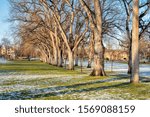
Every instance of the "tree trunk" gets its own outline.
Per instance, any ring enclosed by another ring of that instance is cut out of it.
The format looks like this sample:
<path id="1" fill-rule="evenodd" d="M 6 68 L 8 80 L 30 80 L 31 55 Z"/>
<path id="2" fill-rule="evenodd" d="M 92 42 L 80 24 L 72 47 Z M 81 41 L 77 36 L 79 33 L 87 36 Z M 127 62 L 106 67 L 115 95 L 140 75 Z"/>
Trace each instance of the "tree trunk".
<path id="1" fill-rule="evenodd" d="M 94 27 L 94 45 L 95 43 L 94 48 L 94 68 L 91 74 L 93 76 L 104 76 L 106 75 L 104 69 L 104 48 L 102 38 L 102 13 L 101 4 L 99 0 L 94 0 L 95 17 L 96 19 L 96 27 Z"/>
<path id="2" fill-rule="evenodd" d="M 88 60 L 88 63 L 87 68 L 91 68 L 92 60 L 90 57 Z"/>
<path id="3" fill-rule="evenodd" d="M 88 50 L 90 51 L 89 55 L 87 68 L 91 68 L 92 63 L 92 59 L 94 54 L 93 46 L 92 49 Z"/>
<path id="4" fill-rule="evenodd" d="M 93 76 L 104 76 L 106 75 L 104 69 L 104 48 L 102 40 L 102 13 L 101 4 L 99 0 L 93 0 L 94 4 L 94 8 L 95 14 L 96 15 L 92 16 L 93 15 L 92 13 L 87 6 L 84 0 L 80 0 L 80 2 L 86 12 L 89 19 L 89 23 L 90 27 L 94 34 L 94 66 L 93 70 L 91 74 Z"/>
<path id="5" fill-rule="evenodd" d="M 78 66 L 79 59 L 78 54 L 78 46 L 75 52 L 75 66 Z"/>
<path id="6" fill-rule="evenodd" d="M 130 29 L 130 22 L 131 12 L 132 12 L 130 8 L 130 4 L 127 4 L 125 0 L 123 0 L 124 5 L 126 13 L 126 28 L 127 36 L 129 40 L 128 46 L 129 44 L 128 53 L 128 69 L 127 73 L 130 74 L 132 73 L 132 53 L 131 55 L 132 51 L 131 53 L 132 49 L 131 51 L 132 47 L 131 48 L 132 44 L 132 35 Z"/>
<path id="7" fill-rule="evenodd" d="M 52 47 L 53 51 L 53 59 L 52 64 L 56 66 L 57 66 L 58 62 L 58 54 L 56 41 L 57 39 L 55 35 L 54 37 L 50 31 L 50 35 L 52 40 L 52 45 L 53 49 Z"/>
<path id="8" fill-rule="evenodd" d="M 74 53 L 72 51 L 68 51 L 68 61 L 69 65 L 68 63 L 68 69 L 70 70 L 74 70 Z"/>
<path id="9" fill-rule="evenodd" d="M 131 48 L 132 44 L 132 42 L 131 40 L 129 44 L 128 57 L 128 74 L 131 74 L 132 72 L 132 46 Z"/>
<path id="10" fill-rule="evenodd" d="M 94 39 L 95 43 L 94 50 L 94 65 L 93 72 L 92 70 L 91 76 L 105 76 L 106 75 L 104 69 L 104 47 L 102 43 L 102 40 L 99 39 L 101 39 L 100 34 L 99 35 L 97 31 L 94 31 Z"/>
<path id="11" fill-rule="evenodd" d="M 62 50 L 58 49 L 58 65 L 56 66 L 60 67 L 64 66 L 61 64 L 63 64 L 62 55 Z"/>
<path id="12" fill-rule="evenodd" d="M 138 83 L 139 81 L 139 0 L 133 0 L 133 16 L 132 31 L 133 29 L 132 34 L 132 72 L 131 83 Z"/>
<path id="13" fill-rule="evenodd" d="M 90 39 L 89 52 L 88 64 L 87 68 L 91 68 L 92 60 L 94 53 L 94 36 L 92 31 Z"/>
<path id="14" fill-rule="evenodd" d="M 79 60 L 78 55 L 76 55 L 75 62 L 75 66 L 78 66 L 78 62 Z"/>
<path id="15" fill-rule="evenodd" d="M 56 65 L 57 67 L 58 61 L 58 52 L 56 48 L 56 46 L 52 48 L 55 48 L 53 49 L 54 55 L 54 60 L 53 65 Z"/>
<path id="16" fill-rule="evenodd" d="M 104 70 L 104 66 L 102 60 L 101 60 L 99 55 L 95 55 L 94 58 L 94 67 L 92 73 L 89 75 L 94 76 L 105 76 L 106 75 Z"/>
<path id="17" fill-rule="evenodd" d="M 41 52 L 41 58 L 42 62 L 45 62 L 46 64 L 47 60 L 47 56 L 45 52 L 44 51 L 43 49 Z"/>
<path id="18" fill-rule="evenodd" d="M 83 58 L 81 56 L 80 61 L 81 73 L 83 72 Z"/>

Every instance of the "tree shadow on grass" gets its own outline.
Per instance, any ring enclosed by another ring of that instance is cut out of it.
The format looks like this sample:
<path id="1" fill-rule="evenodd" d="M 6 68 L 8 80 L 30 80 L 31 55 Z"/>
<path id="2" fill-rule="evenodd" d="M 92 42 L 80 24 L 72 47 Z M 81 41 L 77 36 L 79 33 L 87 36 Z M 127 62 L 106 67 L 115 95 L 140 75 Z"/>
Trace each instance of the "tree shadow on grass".
<path id="1" fill-rule="evenodd" d="M 62 96 L 66 94 L 81 93 L 83 92 L 96 91 L 104 90 L 113 88 L 117 88 L 121 86 L 124 86 L 129 84 L 129 82 L 126 82 L 118 84 L 112 85 L 102 86 L 98 87 L 86 88 L 87 85 L 92 85 L 102 83 L 108 82 L 115 81 L 123 79 L 126 79 L 126 77 L 122 77 L 120 78 L 111 78 L 103 80 L 93 81 L 89 82 L 81 83 L 65 86 L 58 86 L 46 88 L 38 89 L 24 90 L 11 92 L 5 93 L 1 93 L 0 95 L 0 99 L 3 100 L 20 100 L 31 99 L 45 97 L 58 96 Z M 80 90 L 80 86 L 82 86 L 82 87 Z M 79 88 L 77 89 L 74 88 Z"/>
<path id="2" fill-rule="evenodd" d="M 150 78 L 146 77 L 140 77 L 140 81 L 144 83 L 150 83 Z"/>
<path id="3" fill-rule="evenodd" d="M 150 77 L 144 76 L 140 76 L 140 80 L 139 78 L 140 82 L 146 83 L 149 83 L 150 81 Z M 118 74 L 116 75 L 110 75 L 112 76 L 116 76 L 120 78 L 126 78 L 130 79 L 131 75 L 127 74 Z M 148 72 L 142 72 L 140 73 L 145 73 L 146 74 Z"/>

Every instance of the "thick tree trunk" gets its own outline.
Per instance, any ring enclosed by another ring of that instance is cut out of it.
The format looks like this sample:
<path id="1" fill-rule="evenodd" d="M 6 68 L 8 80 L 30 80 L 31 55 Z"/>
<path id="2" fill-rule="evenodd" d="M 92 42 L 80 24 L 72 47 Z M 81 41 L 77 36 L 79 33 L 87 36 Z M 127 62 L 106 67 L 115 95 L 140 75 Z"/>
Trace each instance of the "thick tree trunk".
<path id="1" fill-rule="evenodd" d="M 56 42 L 57 39 L 56 36 L 53 36 L 50 31 L 51 38 L 52 40 L 53 54 L 53 59 L 52 64 L 56 66 L 57 66 L 58 62 L 58 52 Z"/>
<path id="2" fill-rule="evenodd" d="M 132 31 L 133 29 L 132 34 L 132 72 L 131 83 L 138 83 L 139 81 L 139 0 L 133 0 L 133 16 Z"/>
<path id="3" fill-rule="evenodd" d="M 61 67 L 63 67 L 62 63 L 63 65 L 62 54 L 62 50 L 59 49 L 58 52 L 58 65 L 56 66 Z"/>
<path id="4" fill-rule="evenodd" d="M 94 76 L 105 76 L 106 75 L 104 69 L 103 61 L 101 60 L 99 55 L 95 55 L 94 58 L 94 67 L 92 73 L 89 75 Z"/>
<path id="5" fill-rule="evenodd" d="M 56 65 L 57 67 L 58 61 L 58 52 L 56 48 L 57 47 L 53 47 L 54 49 L 53 50 L 54 54 L 54 58 L 53 65 Z"/>
<path id="6" fill-rule="evenodd" d="M 93 31 L 94 31 L 94 45 L 95 43 L 94 48 L 94 68 L 91 74 L 91 75 L 96 76 L 104 76 L 106 75 L 104 69 L 104 48 L 102 38 L 102 13 L 101 4 L 99 0 L 94 0 L 95 17 L 96 19 L 96 26 Z"/>
<path id="7" fill-rule="evenodd" d="M 95 43 L 94 50 L 94 66 L 93 70 L 91 74 L 91 76 L 105 76 L 106 75 L 104 69 L 104 47 L 102 43 L 102 40 L 99 39 L 101 39 L 100 34 L 99 35 L 97 31 L 94 31 L 94 36 L 95 40 L 94 38 Z"/>
<path id="8" fill-rule="evenodd" d="M 104 48 L 102 40 L 102 13 L 101 4 L 99 0 L 93 0 L 94 4 L 94 6 L 95 16 L 91 16 L 93 15 L 87 6 L 84 0 L 80 0 L 80 2 L 86 12 L 90 22 L 90 27 L 94 34 L 94 66 L 93 70 L 91 74 L 93 76 L 104 76 L 106 75 L 104 69 Z"/>
<path id="9" fill-rule="evenodd" d="M 74 53 L 72 51 L 68 51 L 68 61 L 69 65 L 68 63 L 68 69 L 70 70 L 74 70 Z"/>

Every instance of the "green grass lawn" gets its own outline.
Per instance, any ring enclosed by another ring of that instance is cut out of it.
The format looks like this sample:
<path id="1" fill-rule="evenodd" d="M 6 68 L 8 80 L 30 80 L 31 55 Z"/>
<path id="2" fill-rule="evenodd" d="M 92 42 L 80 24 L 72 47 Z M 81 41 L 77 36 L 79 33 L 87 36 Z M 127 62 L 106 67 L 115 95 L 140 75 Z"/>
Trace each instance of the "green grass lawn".
<path id="1" fill-rule="evenodd" d="M 92 100 L 98 99 L 98 100 L 102 99 L 106 99 L 110 100 L 115 99 L 126 99 L 124 100 L 131 99 L 150 99 L 150 84 L 149 80 L 150 78 L 142 78 L 143 82 L 139 84 L 135 85 L 129 83 L 129 76 L 116 74 L 114 75 L 109 72 L 108 71 L 108 76 L 102 77 L 93 77 L 89 76 L 91 69 L 84 68 L 82 73 L 80 72 L 80 68 L 76 66 L 75 71 L 73 71 L 65 70 L 64 68 L 60 68 L 55 66 L 53 66 L 37 61 L 15 61 L 5 64 L 0 64 L 0 99 L 12 99 L 16 100 L 21 99 L 37 99 L 58 100 L 69 100 L 76 99 L 85 100 L 94 99 Z"/>

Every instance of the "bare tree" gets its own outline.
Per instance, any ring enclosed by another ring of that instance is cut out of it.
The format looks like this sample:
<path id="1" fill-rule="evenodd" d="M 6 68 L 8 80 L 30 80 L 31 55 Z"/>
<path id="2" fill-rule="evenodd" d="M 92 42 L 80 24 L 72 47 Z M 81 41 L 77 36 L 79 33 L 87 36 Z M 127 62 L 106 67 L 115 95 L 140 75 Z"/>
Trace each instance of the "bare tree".
<path id="1" fill-rule="evenodd" d="M 94 9 L 95 15 L 94 17 L 93 14 L 87 5 L 84 0 L 80 0 L 80 2 L 85 11 L 86 12 L 90 22 L 90 27 L 94 34 L 94 67 L 92 72 L 91 75 L 96 76 L 100 76 L 98 75 L 104 76 L 106 75 L 104 69 L 104 48 L 102 40 L 102 13 L 101 4 L 99 0 L 95 0 L 93 1 L 94 5 Z"/>
<path id="2" fill-rule="evenodd" d="M 132 19 L 131 20 L 133 11 L 132 5 L 133 1 L 131 0 L 121 0 L 123 3 L 123 5 L 125 9 L 125 17 L 126 15 L 125 20 L 126 18 L 125 25 L 126 34 L 125 38 L 126 37 L 125 41 L 121 41 L 122 44 L 120 45 L 123 46 L 126 48 L 127 48 L 128 52 L 128 74 L 131 74 L 132 72 L 132 47 L 131 49 L 132 45 Z M 139 39 L 141 39 L 145 34 L 146 33 L 150 33 L 148 32 L 148 28 L 150 25 L 150 20 L 146 18 L 145 18 L 148 14 L 149 12 L 150 2 L 149 0 L 145 0 L 144 2 L 143 0 L 139 6 L 139 10 L 140 8 L 141 10 L 139 13 L 139 25 L 140 23 L 139 27 L 140 31 L 139 29 Z"/>
<path id="3" fill-rule="evenodd" d="M 73 28 L 75 20 L 75 15 L 79 13 L 81 13 L 74 8 L 77 5 L 74 2 L 74 0 L 70 1 L 67 0 L 59 2 L 60 3 L 63 5 L 61 6 L 66 7 L 64 6 L 62 6 L 68 4 L 66 5 L 68 5 L 70 10 L 65 11 L 66 15 L 66 19 L 67 17 L 68 19 L 61 21 L 61 15 L 59 11 L 60 11 L 59 4 L 56 2 L 52 2 L 51 0 L 52 7 L 51 5 L 49 6 L 48 2 L 45 0 L 41 0 L 43 1 L 40 1 L 47 10 L 53 14 L 54 20 L 57 25 L 59 30 L 60 30 L 61 33 L 60 33 L 63 40 L 67 48 L 68 55 L 68 59 L 69 63 L 68 69 L 73 70 L 74 68 L 74 53 L 80 42 L 84 39 L 84 35 L 86 34 L 87 30 L 88 29 L 83 27 L 85 27 L 87 26 L 85 26 L 85 22 L 78 27 L 80 27 L 76 33 L 76 30 L 73 30 Z M 80 24 L 81 22 L 77 17 L 76 23 L 79 24 L 77 23 L 79 20 Z M 65 27 L 64 25 L 64 21 L 65 22 Z M 68 22 L 68 20 L 69 21 L 70 18 L 70 22 Z M 83 29 L 84 28 L 84 31 L 82 31 Z M 64 16 L 63 18 L 65 19 Z M 66 23 L 65 21 L 67 21 Z M 78 28 L 77 26 L 76 28 Z M 68 33 L 67 31 L 68 29 Z"/>

